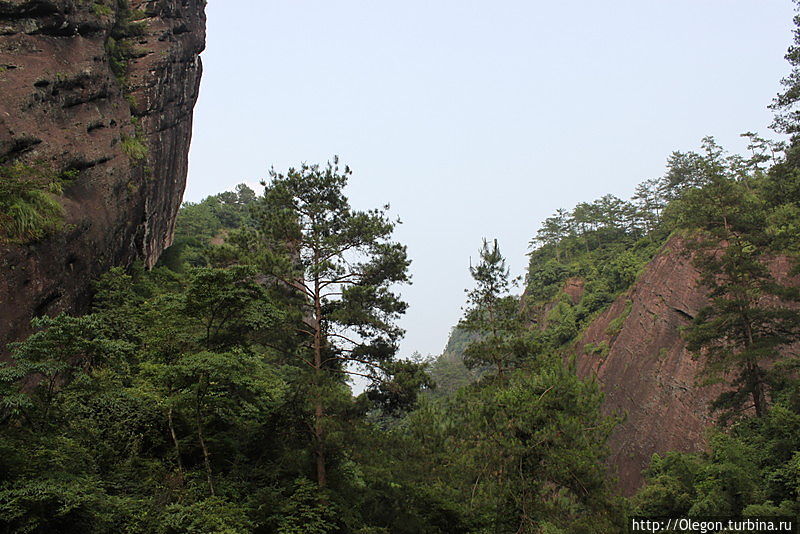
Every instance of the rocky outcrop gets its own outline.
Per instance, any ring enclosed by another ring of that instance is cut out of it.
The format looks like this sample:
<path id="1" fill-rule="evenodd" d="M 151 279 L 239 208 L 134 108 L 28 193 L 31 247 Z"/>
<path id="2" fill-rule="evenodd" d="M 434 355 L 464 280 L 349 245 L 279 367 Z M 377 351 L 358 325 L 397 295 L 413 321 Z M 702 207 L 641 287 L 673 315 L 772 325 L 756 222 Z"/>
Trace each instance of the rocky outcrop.
<path id="1" fill-rule="evenodd" d="M 185 184 L 193 111 L 202 70 L 199 55 L 205 44 L 205 0 L 133 0 L 129 2 L 114 0 L 0 0 L 0 164 L 15 162 L 42 166 L 69 177 L 60 201 L 65 209 L 64 230 L 38 242 L 22 244 L 0 243 L 0 353 L 5 343 L 26 333 L 31 317 L 63 311 L 78 312 L 87 304 L 92 280 L 110 267 L 140 260 L 151 267 L 170 243 Z"/>
<path id="2" fill-rule="evenodd" d="M 671 451 L 698 452 L 705 449 L 707 428 L 713 422 L 709 405 L 722 391 L 722 385 L 702 386 L 699 377 L 702 364 L 688 352 L 680 332 L 707 303 L 706 291 L 698 285 L 698 273 L 685 253 L 685 243 L 680 237 L 673 237 L 656 257 L 647 265 L 635 284 L 589 325 L 576 345 L 578 374 L 585 377 L 595 376 L 605 394 L 604 411 L 608 414 L 622 414 L 626 418 L 616 428 L 609 442 L 611 452 L 610 463 L 618 475 L 621 492 L 630 495 L 643 483 L 642 471 L 648 465 L 653 453 Z M 777 279 L 786 281 L 789 277 L 790 263 L 786 258 L 777 258 L 769 265 Z"/>

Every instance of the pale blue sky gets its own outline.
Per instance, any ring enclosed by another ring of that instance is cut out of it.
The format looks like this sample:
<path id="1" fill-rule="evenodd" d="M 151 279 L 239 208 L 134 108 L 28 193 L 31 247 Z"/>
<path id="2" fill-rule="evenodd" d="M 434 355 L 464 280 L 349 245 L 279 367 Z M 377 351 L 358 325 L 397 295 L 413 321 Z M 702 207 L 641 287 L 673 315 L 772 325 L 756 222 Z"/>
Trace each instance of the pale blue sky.
<path id="1" fill-rule="evenodd" d="M 336 153 L 355 170 L 348 192 L 355 208 L 374 208 L 389 202 L 403 222 L 395 234 L 410 250 L 414 283 L 402 290 L 411 307 L 402 324 L 408 331 L 401 352 L 440 353 L 463 304 L 470 256 L 475 257 L 482 238 L 497 238 L 515 274 L 523 274 L 528 243 L 542 220 L 557 209 L 612 193 L 627 199 L 638 182 L 660 175 L 670 151 L 695 149 L 704 135 L 715 135 L 724 146 L 740 151 L 739 133 L 752 129 L 767 134 L 772 114 L 766 109 L 789 67 L 782 58 L 791 39 L 793 9 L 790 0 L 619 0 L 527 1 L 409 0 L 401 1 L 208 0 L 208 48 L 203 56 L 205 72 L 196 113 L 186 200 L 196 201 L 245 181 L 255 185 L 273 164 L 279 171 L 302 162 L 323 162 Z"/>

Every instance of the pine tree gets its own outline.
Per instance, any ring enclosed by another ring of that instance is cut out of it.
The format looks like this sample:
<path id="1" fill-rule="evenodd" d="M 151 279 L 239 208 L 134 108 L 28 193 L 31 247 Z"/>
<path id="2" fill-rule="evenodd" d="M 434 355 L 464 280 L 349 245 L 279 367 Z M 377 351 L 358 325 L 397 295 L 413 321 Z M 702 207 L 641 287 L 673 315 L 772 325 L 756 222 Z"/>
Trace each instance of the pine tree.
<path id="1" fill-rule="evenodd" d="M 702 284 L 709 289 L 710 304 L 701 310 L 685 333 L 689 349 L 701 355 L 706 360 L 706 372 L 713 378 L 717 379 L 732 371 L 735 375 L 733 391 L 722 395 L 715 404 L 720 409 L 739 410 L 746 406 L 745 399 L 750 398 L 756 415 L 762 418 L 768 411 L 768 378 L 766 367 L 779 356 L 778 349 L 797 339 L 800 314 L 782 303 L 769 303 L 770 298 L 790 296 L 791 291 L 776 282 L 765 265 L 756 247 L 744 240 L 736 239 L 719 252 L 698 252 L 694 264 L 700 268 Z"/>
<path id="2" fill-rule="evenodd" d="M 709 292 L 710 303 L 698 313 L 693 322 L 685 331 L 688 348 L 704 359 L 709 379 L 720 380 L 729 373 L 734 373 L 734 390 L 719 397 L 716 407 L 737 412 L 746 407 L 745 400 L 749 398 L 757 416 L 762 417 L 767 413 L 769 402 L 767 366 L 779 356 L 778 349 L 794 341 L 800 333 L 800 314 L 785 302 L 794 298 L 795 291 L 778 283 L 766 265 L 769 237 L 766 232 L 768 208 L 751 186 L 759 172 L 757 159 L 749 161 L 721 157 L 722 153 L 715 144 L 707 142 L 707 154 L 696 159 L 698 175 L 703 186 L 684 190 L 672 213 L 682 226 L 694 229 L 695 235 L 690 247 L 694 264 L 700 272 L 700 282 Z"/>
<path id="3" fill-rule="evenodd" d="M 390 240 L 395 225 L 382 210 L 358 211 L 352 209 L 343 191 L 351 172 L 346 166 L 342 169 L 335 158 L 324 167 L 304 164 L 299 168 L 291 168 L 285 175 L 272 171 L 255 213 L 258 221 L 255 246 L 260 252 L 255 261 L 261 265 L 265 273 L 279 281 L 295 300 L 303 317 L 294 330 L 301 339 L 301 349 L 294 355 L 311 370 L 310 392 L 313 409 L 313 435 L 317 482 L 322 488 L 327 484 L 326 439 L 326 392 L 340 384 L 343 375 L 358 375 L 375 382 L 386 381 L 396 371 L 408 371 L 393 364 L 397 343 L 403 332 L 394 322 L 408 307 L 391 289 L 394 284 L 407 282 L 409 262 L 405 247 Z"/>
<path id="4" fill-rule="evenodd" d="M 512 282 L 509 269 L 495 239 L 491 246 L 488 241 L 484 240 L 479 254 L 480 260 L 476 266 L 470 266 L 470 272 L 475 282 L 475 288 L 467 293 L 468 306 L 458 327 L 476 336 L 476 340 L 469 343 L 464 350 L 464 360 L 467 367 L 472 369 L 490 364 L 496 371 L 498 378 L 503 379 L 506 371 L 526 355 L 526 349 L 519 309 L 518 299 L 507 294 Z"/>

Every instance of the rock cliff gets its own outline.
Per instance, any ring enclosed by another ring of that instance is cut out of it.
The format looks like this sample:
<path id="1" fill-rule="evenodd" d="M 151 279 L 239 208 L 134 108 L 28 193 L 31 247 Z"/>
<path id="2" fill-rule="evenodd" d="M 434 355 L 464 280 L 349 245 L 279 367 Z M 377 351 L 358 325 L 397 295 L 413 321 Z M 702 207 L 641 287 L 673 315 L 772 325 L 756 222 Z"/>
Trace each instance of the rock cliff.
<path id="1" fill-rule="evenodd" d="M 626 418 L 615 430 L 610 440 L 611 455 L 610 462 L 618 477 L 621 491 L 629 496 L 643 483 L 642 471 L 648 464 L 653 453 L 670 451 L 699 452 L 705 448 L 706 429 L 713 422 L 709 404 L 722 392 L 720 385 L 700 386 L 698 377 L 702 364 L 687 351 L 680 332 L 707 303 L 706 291 L 698 285 L 698 273 L 684 253 L 686 244 L 680 237 L 673 237 L 645 268 L 634 285 L 601 314 L 591 322 L 576 345 L 578 373 L 583 376 L 596 376 L 605 394 L 604 409 L 606 413 L 624 414 Z M 786 258 L 775 258 L 770 266 L 777 279 L 787 281 L 791 265 Z"/>
<path id="2" fill-rule="evenodd" d="M 54 235 L 29 243 L 0 242 L 0 353 L 5 343 L 26 333 L 32 316 L 84 309 L 89 299 L 92 279 L 110 267 L 140 260 L 151 267 L 170 243 L 185 184 L 193 108 L 197 98 L 202 68 L 199 56 L 205 45 L 205 0 L 0 0 L 0 165 L 16 163 L 39 166 L 69 178 L 59 199 L 64 208 L 64 228 Z"/>

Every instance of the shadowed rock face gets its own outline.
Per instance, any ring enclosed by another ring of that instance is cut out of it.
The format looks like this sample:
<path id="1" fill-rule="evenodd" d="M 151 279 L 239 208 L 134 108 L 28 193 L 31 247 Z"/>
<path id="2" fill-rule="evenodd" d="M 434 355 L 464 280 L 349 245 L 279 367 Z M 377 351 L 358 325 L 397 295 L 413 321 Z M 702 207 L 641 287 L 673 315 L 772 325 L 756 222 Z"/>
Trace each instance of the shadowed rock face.
<path id="1" fill-rule="evenodd" d="M 88 304 L 92 280 L 110 267 L 140 260 L 151 267 L 171 241 L 176 217 L 185 185 L 193 108 L 196 101 L 202 69 L 199 55 L 205 44 L 205 0 L 130 0 L 141 34 L 129 40 L 132 52 L 123 81 L 112 72 L 109 37 L 123 16 L 116 0 L 0 0 L 0 162 L 17 161 L 58 171 L 77 171 L 77 178 L 69 182 L 62 197 L 67 225 L 62 233 L 28 245 L 0 244 L 0 346 L 27 333 L 31 317 L 64 311 L 79 312 Z"/>
<path id="2" fill-rule="evenodd" d="M 605 394 L 603 410 L 608 414 L 623 414 L 627 417 L 615 430 L 610 439 L 610 464 L 618 477 L 621 491 L 627 495 L 634 493 L 643 483 L 642 471 L 648 465 L 653 454 L 669 451 L 700 452 L 706 448 L 706 430 L 713 422 L 709 405 L 722 392 L 721 385 L 703 386 L 699 384 L 702 362 L 695 360 L 687 350 L 680 332 L 707 303 L 706 290 L 698 285 L 698 273 L 684 254 L 686 244 L 679 238 L 673 238 L 647 266 L 635 284 L 591 323 L 576 346 L 578 373 L 582 376 L 595 376 Z M 770 267 L 777 279 L 785 282 L 789 279 L 790 263 L 786 258 L 775 258 Z"/>

